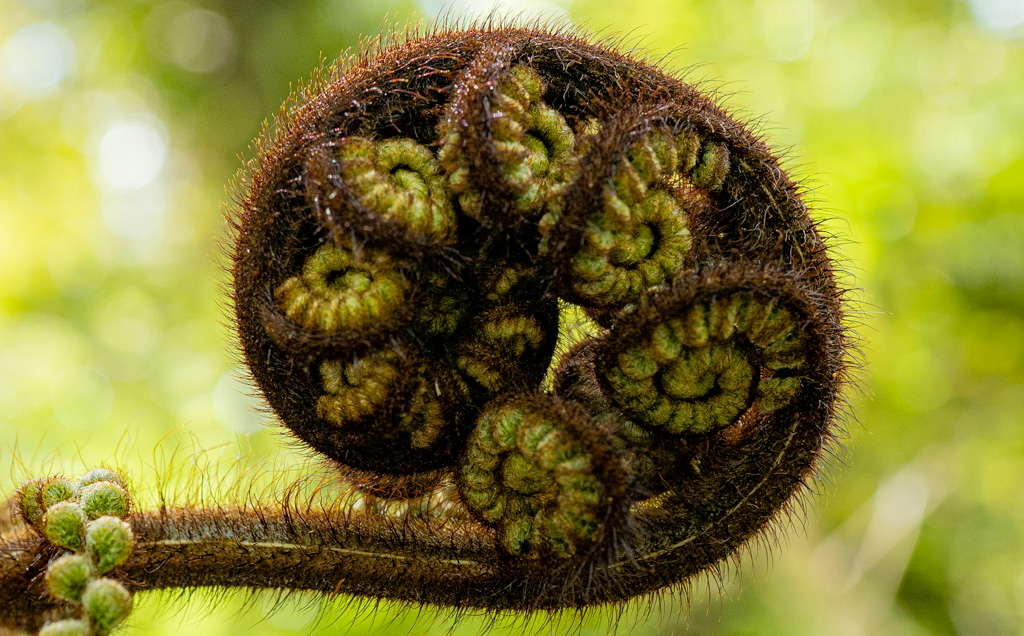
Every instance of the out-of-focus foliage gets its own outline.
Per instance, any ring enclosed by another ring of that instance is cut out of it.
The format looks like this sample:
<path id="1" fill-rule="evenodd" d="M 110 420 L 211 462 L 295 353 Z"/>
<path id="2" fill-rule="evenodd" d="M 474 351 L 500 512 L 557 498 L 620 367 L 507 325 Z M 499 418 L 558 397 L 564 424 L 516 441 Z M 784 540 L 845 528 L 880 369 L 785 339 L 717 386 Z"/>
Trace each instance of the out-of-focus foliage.
<path id="1" fill-rule="evenodd" d="M 504 7 L 505 14 L 543 12 L 623 39 L 719 91 L 778 147 L 791 147 L 789 165 L 805 182 L 861 301 L 851 321 L 863 340 L 861 388 L 850 392 L 849 434 L 806 517 L 781 530 L 778 545 L 758 546 L 739 573 L 694 589 L 690 615 L 677 595 L 629 606 L 618 628 L 645 633 L 908 634 L 920 633 L 1021 634 L 1024 609 L 1024 0 L 730 0 L 699 2 L 695 0 L 569 1 Z M 155 2 L 144 0 L 0 0 L 0 444 L 5 493 L 27 473 L 107 461 L 128 466 L 139 482 L 167 468 L 171 453 L 187 464 L 194 445 L 212 449 L 203 460 L 230 466 L 240 454 L 286 463 L 296 456 L 264 422 L 239 375 L 226 318 L 222 207 L 230 200 L 224 189 L 263 122 L 312 68 L 381 29 L 387 12 L 401 24 L 416 11 L 429 22 L 439 12 L 478 14 L 491 7 L 412 0 L 277 2 L 258 0 Z M 184 619 L 190 633 L 284 633 L 447 632 L 450 623 L 432 611 L 356 608 L 336 600 L 318 620 L 318 606 L 289 601 L 261 623 L 277 597 L 240 598 L 197 595 L 182 619 L 180 598 L 144 597 L 127 633 L 173 634 Z M 583 633 L 604 633 L 617 611 L 585 619 Z M 477 634 L 489 622 L 471 618 L 458 630 Z"/>

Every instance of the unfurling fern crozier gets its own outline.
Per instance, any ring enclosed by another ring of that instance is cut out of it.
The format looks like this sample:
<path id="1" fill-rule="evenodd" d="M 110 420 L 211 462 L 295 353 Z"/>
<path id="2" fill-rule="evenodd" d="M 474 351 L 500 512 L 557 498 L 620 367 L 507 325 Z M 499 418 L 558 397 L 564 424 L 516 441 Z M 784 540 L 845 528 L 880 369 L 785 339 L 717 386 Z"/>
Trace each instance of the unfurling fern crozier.
<path id="1" fill-rule="evenodd" d="M 269 501 L 238 508 L 137 510 L 128 516 L 135 548 L 111 573 L 131 591 L 203 585 L 314 590 L 454 607 L 525 611 L 595 606 L 649 594 L 712 572 L 780 518 L 811 479 L 834 432 L 848 362 L 843 299 L 832 258 L 793 181 L 766 145 L 697 89 L 643 61 L 570 33 L 497 27 L 438 31 L 362 55 L 310 86 L 283 114 L 240 183 L 233 259 L 234 303 L 239 339 L 255 384 L 287 430 L 324 458 L 361 504 L 324 507 Z M 570 315 L 585 315 L 589 329 L 569 330 Z"/>

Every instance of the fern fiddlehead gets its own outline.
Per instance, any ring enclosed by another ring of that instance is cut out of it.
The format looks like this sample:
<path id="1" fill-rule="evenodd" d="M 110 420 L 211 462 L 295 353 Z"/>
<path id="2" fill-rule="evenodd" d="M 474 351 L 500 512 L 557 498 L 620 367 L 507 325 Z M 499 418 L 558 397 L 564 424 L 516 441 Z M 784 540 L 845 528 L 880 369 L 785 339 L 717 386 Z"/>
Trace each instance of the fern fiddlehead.
<path id="1" fill-rule="evenodd" d="M 686 582 L 729 558 L 778 518 L 811 477 L 834 430 L 847 364 L 843 300 L 827 249 L 793 184 L 766 145 L 697 90 L 641 61 L 566 33 L 496 27 L 433 33 L 359 59 L 308 90 L 259 146 L 259 156 L 242 179 L 233 255 L 234 303 L 240 342 L 255 383 L 289 432 L 328 459 L 361 506 L 302 504 L 293 498 L 230 507 L 134 509 L 121 481 L 102 491 L 59 479 L 26 483 L 6 516 L 0 566 L 0 624 L 26 629 L 75 625 L 103 634 L 126 614 L 132 592 L 175 587 L 222 586 L 339 592 L 456 607 L 513 610 L 579 608 L 620 601 Z M 557 347 L 560 315 L 572 303 L 595 321 L 595 336 Z M 106 506 L 110 538 L 98 552 L 88 505 Z"/>

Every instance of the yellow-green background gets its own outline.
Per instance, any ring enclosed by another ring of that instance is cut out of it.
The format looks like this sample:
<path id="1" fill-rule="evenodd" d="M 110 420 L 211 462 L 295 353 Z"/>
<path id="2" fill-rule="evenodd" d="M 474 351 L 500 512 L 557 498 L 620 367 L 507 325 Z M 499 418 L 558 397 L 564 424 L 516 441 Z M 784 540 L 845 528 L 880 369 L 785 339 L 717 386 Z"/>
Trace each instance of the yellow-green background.
<path id="1" fill-rule="evenodd" d="M 808 187 L 858 299 L 851 323 L 861 340 L 863 368 L 848 395 L 855 418 L 847 418 L 845 443 L 804 518 L 795 518 L 718 585 L 701 581 L 693 591 L 689 614 L 680 594 L 628 606 L 618 623 L 620 633 L 833 634 L 1021 634 L 1024 609 L 1024 0 L 635 0 L 564 0 L 559 3 L 507 4 L 502 13 L 556 16 L 622 40 L 719 91 L 739 117 L 755 122 Z M 281 2 L 236 0 L 161 3 L 142 0 L 0 0 L 0 477 L 6 493 L 26 474 L 110 461 L 127 466 L 138 484 L 171 466 L 184 469 L 201 446 L 209 480 L 245 455 L 249 462 L 290 462 L 300 455 L 263 426 L 238 378 L 224 293 L 225 187 L 261 126 L 301 78 L 389 20 L 485 12 L 491 5 L 402 0 Z M 206 596 L 141 598 L 128 634 L 335 633 L 448 633 L 452 622 L 429 610 L 348 609 L 338 600 L 317 623 L 317 604 L 291 600 L 264 621 L 276 597 Z M 603 633 L 616 623 L 618 609 L 583 619 L 582 633 Z M 558 633 L 567 625 L 515 624 L 505 632 Z M 457 626 L 457 634 L 481 634 L 490 622 L 471 618 Z"/>

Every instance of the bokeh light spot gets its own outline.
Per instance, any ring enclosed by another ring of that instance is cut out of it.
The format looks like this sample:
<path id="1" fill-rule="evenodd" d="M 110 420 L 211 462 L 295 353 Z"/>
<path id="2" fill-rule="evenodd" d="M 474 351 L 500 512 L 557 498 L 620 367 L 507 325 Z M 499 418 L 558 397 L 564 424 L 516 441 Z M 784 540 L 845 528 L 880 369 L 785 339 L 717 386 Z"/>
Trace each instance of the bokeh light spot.
<path id="1" fill-rule="evenodd" d="M 986 27 L 999 31 L 1004 31 L 1013 29 L 1024 24 L 1024 0 L 971 0 L 970 5 L 977 20 Z"/>
<path id="2" fill-rule="evenodd" d="M 67 31 L 52 22 L 38 22 L 23 27 L 14 33 L 0 49 L 0 76 L 14 92 L 25 98 L 39 98 L 52 92 L 71 71 L 75 56 L 75 47 Z"/>
<path id="3" fill-rule="evenodd" d="M 104 185 L 120 190 L 137 190 L 149 184 L 157 177 L 163 166 L 167 155 L 167 148 L 161 133 L 152 123 L 140 118 L 125 118 L 116 121 L 107 128 L 98 144 L 97 153 L 99 177 Z"/>
<path id="4" fill-rule="evenodd" d="M 177 14 L 168 24 L 165 39 L 167 57 L 175 64 L 188 71 L 199 73 L 208 73 L 218 70 L 233 61 L 237 52 L 237 37 L 229 20 L 219 13 L 203 9 L 190 9 Z"/>

